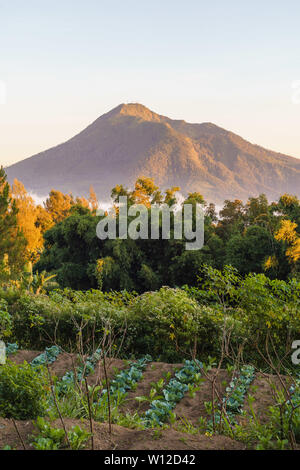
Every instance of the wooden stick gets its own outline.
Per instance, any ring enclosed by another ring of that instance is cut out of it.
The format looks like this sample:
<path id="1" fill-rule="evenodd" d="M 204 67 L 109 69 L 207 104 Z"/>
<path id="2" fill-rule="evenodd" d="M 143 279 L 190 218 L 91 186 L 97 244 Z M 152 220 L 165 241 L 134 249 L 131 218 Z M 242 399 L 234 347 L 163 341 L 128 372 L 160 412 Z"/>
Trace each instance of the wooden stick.
<path id="1" fill-rule="evenodd" d="M 49 376 L 50 383 L 50 387 L 54 401 L 59 417 L 62 424 L 65 435 L 66 440 L 69 447 L 70 449 L 71 447 L 70 442 L 68 436 L 64 421 L 61 414 L 56 398 L 55 393 L 54 386 L 52 382 L 51 374 L 49 368 L 49 364 L 47 364 L 47 368 Z"/>
<path id="2" fill-rule="evenodd" d="M 84 379 L 85 383 L 88 406 L 89 416 L 91 435 L 91 440 L 92 450 L 94 450 L 94 445 L 93 428 L 92 414 L 91 410 L 90 399 L 88 387 L 87 378 L 85 377 Z"/>
<path id="3" fill-rule="evenodd" d="M 11 418 L 13 423 L 18 436 L 23 448 L 23 450 L 26 450 L 26 448 L 23 440 L 17 427 L 17 425 L 14 419 L 12 418 Z"/>
<path id="4" fill-rule="evenodd" d="M 109 384 L 108 379 L 106 365 L 105 357 L 105 353 L 104 352 L 103 359 L 103 363 L 105 378 L 107 390 L 108 406 L 109 427 L 109 433 L 110 435 L 112 431 L 111 426 L 111 412 L 110 395 Z"/>

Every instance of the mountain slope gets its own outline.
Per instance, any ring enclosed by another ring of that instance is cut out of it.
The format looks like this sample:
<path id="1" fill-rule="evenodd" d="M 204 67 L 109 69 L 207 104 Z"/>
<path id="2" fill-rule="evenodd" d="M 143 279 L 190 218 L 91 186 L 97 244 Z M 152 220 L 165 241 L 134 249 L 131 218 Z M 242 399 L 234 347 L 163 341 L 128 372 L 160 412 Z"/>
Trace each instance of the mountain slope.
<path id="1" fill-rule="evenodd" d="M 131 185 L 140 175 L 153 177 L 156 183 L 164 189 L 173 185 L 179 185 L 184 192 L 200 191 L 208 201 L 221 202 L 227 198 L 245 199 L 264 192 L 273 200 L 286 191 L 300 196 L 300 160 L 264 149 L 248 142 L 236 135 L 210 123 L 192 124 L 158 115 L 140 104 L 122 104 L 102 116 L 80 133 L 66 142 L 15 164 L 6 169 L 10 183 L 15 178 L 21 180 L 27 189 L 40 195 L 45 195 L 53 188 L 79 195 L 87 194 L 90 185 L 93 185 L 99 198 L 108 200 L 112 188 L 117 184 Z"/>

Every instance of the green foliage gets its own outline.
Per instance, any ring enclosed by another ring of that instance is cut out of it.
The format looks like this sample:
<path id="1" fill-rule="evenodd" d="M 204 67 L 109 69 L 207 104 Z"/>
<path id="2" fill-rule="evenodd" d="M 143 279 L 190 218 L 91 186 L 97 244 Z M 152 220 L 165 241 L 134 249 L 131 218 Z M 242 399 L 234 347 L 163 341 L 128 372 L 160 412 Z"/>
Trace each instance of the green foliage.
<path id="1" fill-rule="evenodd" d="M 128 326 L 128 334 L 135 332 L 135 345 L 145 353 L 151 353 L 158 358 L 160 357 L 173 362 L 182 355 L 182 351 L 186 351 L 189 353 L 194 348 L 195 342 L 201 340 L 199 335 L 200 331 L 199 324 L 203 314 L 202 310 L 197 303 L 192 299 L 183 291 L 179 289 L 161 288 L 159 291 L 146 293 L 136 298 L 129 307 L 129 315 L 130 323 Z M 180 353 L 175 352 L 180 348 Z M 161 343 L 164 347 L 162 352 Z"/>
<path id="2" fill-rule="evenodd" d="M 145 368 L 148 362 L 152 360 L 151 356 L 147 355 L 135 362 L 131 362 L 131 366 L 130 366 L 129 370 L 124 370 L 117 374 L 115 378 L 111 381 L 110 385 L 110 389 L 111 393 L 119 392 L 124 393 L 129 390 L 133 388 L 133 387 L 142 377 L 142 372 Z M 102 393 L 106 393 L 105 389 Z"/>
<path id="3" fill-rule="evenodd" d="M 29 364 L 25 362 L 21 365 L 17 365 L 9 361 L 4 365 L 0 367 L 0 415 L 7 418 L 24 419 L 32 419 L 44 414 L 45 410 L 45 402 L 47 391 L 46 373 L 42 368 L 36 369 L 32 368 Z"/>
<path id="4" fill-rule="evenodd" d="M 105 291 L 116 290 L 135 290 L 140 293 L 150 290 L 158 289 L 165 284 L 174 287 L 185 284 L 192 286 L 196 285 L 198 272 L 203 262 L 219 270 L 230 264 L 237 269 L 242 276 L 252 272 L 261 273 L 266 269 L 265 263 L 268 258 L 276 259 L 275 265 L 269 268 L 268 274 L 273 278 L 287 279 L 290 275 L 299 273 L 299 262 L 292 266 L 286 258 L 282 244 L 276 240 L 275 234 L 283 218 L 288 218 L 300 226 L 300 208 L 299 201 L 295 196 L 283 195 L 277 203 L 269 204 L 267 198 L 263 194 L 256 198 L 250 198 L 246 204 L 239 200 L 232 201 L 226 200 L 218 218 L 213 204 L 207 204 L 199 193 L 191 193 L 182 205 L 199 203 L 203 206 L 205 214 L 204 225 L 204 247 L 200 250 L 191 252 L 185 251 L 185 240 L 174 240 L 171 229 L 170 239 L 150 240 L 139 239 L 134 241 L 130 239 L 98 240 L 96 234 L 96 226 L 100 219 L 87 211 L 72 211 L 71 215 L 54 226 L 44 234 L 45 242 L 45 249 L 35 269 L 39 271 L 56 272 L 59 284 L 63 287 L 70 287 L 74 289 L 85 289 L 98 286 Z M 121 194 L 129 196 L 129 204 L 133 203 L 138 193 L 144 197 L 138 199 L 147 204 L 149 221 L 151 203 L 161 203 L 162 199 L 159 190 L 153 199 L 149 197 L 146 188 L 139 185 L 139 190 L 131 193 L 120 185 L 112 192 L 115 202 Z M 167 203 L 172 205 L 175 187 L 168 191 Z M 128 224 L 133 219 L 128 216 Z M 117 234 L 119 221 L 117 216 Z"/>
<path id="5" fill-rule="evenodd" d="M 68 447 L 65 431 L 62 429 L 51 426 L 44 418 L 38 417 L 36 421 L 36 426 L 38 430 L 39 434 L 33 437 L 32 446 L 37 450 L 57 450 L 62 449 Z M 77 426 L 72 426 L 72 428 L 67 434 L 68 441 L 72 450 L 79 450 L 84 448 L 91 434 Z"/>
<path id="6" fill-rule="evenodd" d="M 204 365 L 198 361 L 190 361 L 186 360 L 183 367 L 179 371 L 175 373 L 175 377 L 171 379 L 167 385 L 162 391 L 163 398 L 154 400 L 151 403 L 149 410 L 147 410 L 145 414 L 146 422 L 145 420 L 147 426 L 161 426 L 163 422 L 174 417 L 172 411 L 176 405 L 184 396 L 189 389 L 189 385 L 194 384 L 199 384 L 201 381 L 201 374 L 200 372 Z"/>
<path id="7" fill-rule="evenodd" d="M 36 357 L 31 361 L 31 366 L 35 367 L 38 366 L 44 365 L 51 364 L 56 361 L 57 358 L 60 353 L 60 348 L 57 346 L 51 346 L 53 347 L 46 348 L 44 353 L 43 353 Z"/>
<path id="8" fill-rule="evenodd" d="M 126 302 L 130 302 L 130 296 L 113 294 L 108 299 L 108 295 L 96 290 L 85 292 L 68 290 L 64 291 L 55 290 L 46 295 L 38 296 L 23 292 L 18 300 L 12 305 L 11 310 L 14 320 L 13 335 L 18 341 L 21 347 L 29 347 L 39 349 L 45 346 L 43 338 L 53 338 L 53 332 L 56 331 L 56 343 L 65 349 L 69 348 L 70 344 L 76 345 L 80 334 L 83 343 L 87 343 L 92 334 L 96 332 L 96 341 L 101 340 L 103 333 L 103 328 L 108 322 L 113 327 L 118 326 L 120 336 L 122 335 L 123 325 L 127 310 L 125 306 Z"/>
<path id="9" fill-rule="evenodd" d="M 12 277 L 22 269 L 24 262 L 24 258 L 22 255 L 27 243 L 22 233 L 18 228 L 17 223 L 17 215 L 18 211 L 15 200 L 12 199 L 11 194 L 10 187 L 7 181 L 6 175 L 3 167 L 0 167 L 0 250 L 0 280 L 5 281 Z"/>
<path id="10" fill-rule="evenodd" d="M 6 354 L 7 356 L 13 354 L 14 354 L 18 351 L 19 347 L 17 343 L 8 343 L 6 346 Z"/>
<path id="11" fill-rule="evenodd" d="M 267 257 L 274 254 L 273 239 L 272 234 L 264 227 L 253 225 L 246 229 L 244 234 L 237 233 L 231 237 L 227 244 L 225 262 L 232 265 L 238 270 L 240 274 L 244 275 L 250 272 L 254 272 L 256 273 L 263 272 L 264 268 L 263 264 Z"/>
<path id="12" fill-rule="evenodd" d="M 223 400 L 223 406 L 226 411 L 226 417 L 229 418 L 231 424 L 235 422 L 235 415 L 241 413 L 245 398 L 247 392 L 251 384 L 254 379 L 254 366 L 244 365 L 241 369 L 238 374 L 234 376 L 229 385 L 226 389 L 226 394 Z M 222 411 L 218 410 L 215 414 L 215 421 L 220 423 Z"/>
<path id="13" fill-rule="evenodd" d="M 236 424 L 231 428 L 224 429 L 224 432 L 233 438 L 243 442 L 249 447 L 259 450 L 285 450 L 293 448 L 300 442 L 300 380 L 298 375 L 291 387 L 289 392 L 292 396 L 287 400 L 286 391 L 281 390 L 274 387 L 274 404 L 266 409 L 265 412 L 267 419 L 262 422 L 257 418 L 253 408 L 254 397 L 250 396 L 248 398 L 250 412 L 248 416 L 245 413 L 246 422 L 242 425 Z M 291 447 L 291 441 L 294 443 Z"/>
<path id="14" fill-rule="evenodd" d="M 8 306 L 7 302 L 3 299 L 0 298 L 0 339 L 5 338 L 11 335 L 12 325 L 12 320 L 11 316 L 8 311 Z"/>
<path id="15" fill-rule="evenodd" d="M 143 421 L 137 416 L 124 415 L 120 410 L 121 406 L 125 402 L 128 391 L 136 386 L 137 382 L 142 379 L 142 372 L 151 359 L 151 356 L 146 356 L 134 362 L 129 362 L 130 367 L 116 374 L 109 384 L 109 401 L 108 398 L 108 392 L 105 381 L 102 385 L 93 386 L 88 386 L 88 392 L 92 415 L 96 421 L 107 421 L 110 414 L 111 418 L 112 422 L 122 425 L 125 423 L 130 423 L 130 427 L 141 427 Z M 59 407 L 62 415 L 74 418 L 89 418 L 89 408 L 86 393 L 82 393 L 80 387 L 74 387 L 74 383 L 67 383 L 63 380 L 56 383 L 55 389 L 58 393 Z M 57 418 L 57 413 L 53 403 L 51 403 L 51 413 Z M 110 413 L 109 412 L 109 402 L 110 404 Z"/>
<path id="16" fill-rule="evenodd" d="M 91 434 L 83 429 L 79 428 L 81 427 L 77 425 L 72 427 L 72 428 L 68 433 L 68 437 L 70 444 L 72 450 L 80 450 L 84 448 L 85 448 L 86 443 L 90 437 L 92 435 Z"/>
<path id="17" fill-rule="evenodd" d="M 12 322 L 12 338 L 21 348 L 41 349 L 48 345 L 49 338 L 54 338 L 54 330 L 56 344 L 67 350 L 77 348 L 79 339 L 85 344 L 91 344 L 91 337 L 95 344 L 100 344 L 107 329 L 114 332 L 114 350 L 122 345 L 121 354 L 123 358 L 139 355 L 151 354 L 158 360 L 169 362 L 178 362 L 184 354 L 193 358 L 200 357 L 206 360 L 208 356 L 219 356 L 224 335 L 229 336 L 232 349 L 242 351 L 245 360 L 260 365 L 262 360 L 257 349 L 264 349 L 267 338 L 271 336 L 273 345 L 276 349 L 278 356 L 285 357 L 290 349 L 293 340 L 297 339 L 300 328 L 300 282 L 295 279 L 286 281 L 268 278 L 265 274 L 249 274 L 242 278 L 233 266 L 225 266 L 222 271 L 207 265 L 203 265 L 199 274 L 198 287 L 171 288 L 165 287 L 153 292 L 147 292 L 141 295 L 128 293 L 128 291 L 104 293 L 98 290 L 92 290 L 84 292 L 68 289 L 51 291 L 48 295 L 35 295 L 22 291 L 18 296 L 11 291 L 0 293 L 0 300 Z"/>
<path id="18" fill-rule="evenodd" d="M 55 387 L 57 394 L 65 394 L 73 388 L 76 382 L 80 383 L 83 379 L 85 377 L 94 372 L 95 366 L 100 359 L 101 355 L 101 349 L 97 349 L 91 356 L 88 356 L 84 362 L 78 366 L 77 366 L 75 371 L 67 371 L 61 379 L 56 383 Z"/>

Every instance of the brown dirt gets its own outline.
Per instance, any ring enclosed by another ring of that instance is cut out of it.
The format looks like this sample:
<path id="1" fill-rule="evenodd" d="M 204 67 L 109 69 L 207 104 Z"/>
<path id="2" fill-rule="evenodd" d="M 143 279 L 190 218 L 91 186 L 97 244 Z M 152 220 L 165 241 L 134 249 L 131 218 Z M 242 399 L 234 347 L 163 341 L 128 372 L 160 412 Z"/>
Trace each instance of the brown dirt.
<path id="1" fill-rule="evenodd" d="M 16 352 L 16 353 L 9 356 L 8 359 L 17 364 L 21 364 L 25 361 L 29 363 L 36 357 L 43 352 L 41 351 L 24 350 L 20 350 Z"/>
<path id="2" fill-rule="evenodd" d="M 202 375 L 202 378 L 205 380 L 199 386 L 199 391 L 196 392 L 194 397 L 190 397 L 189 392 L 186 393 L 184 398 L 178 403 L 174 410 L 174 412 L 178 419 L 183 418 L 189 421 L 192 425 L 197 426 L 199 423 L 199 417 L 208 417 L 206 412 L 204 402 L 212 402 L 212 385 L 209 379 Z M 223 397 L 226 387 L 229 383 L 231 378 L 226 371 L 220 369 L 220 371 L 215 382 L 216 389 L 220 395 L 220 397 Z M 215 371 L 213 368 L 208 374 L 209 378 L 212 378 Z M 222 383 L 226 381 L 226 385 Z M 214 399 L 217 399 L 216 395 Z"/>
<path id="3" fill-rule="evenodd" d="M 249 395 L 253 396 L 255 400 L 252 404 L 252 407 L 258 420 L 264 424 L 268 420 L 268 408 L 276 403 L 276 391 L 283 390 L 282 384 L 281 384 L 279 379 L 275 376 L 270 374 L 266 374 L 258 372 L 248 391 L 247 397 Z M 246 396 L 244 404 L 244 409 L 246 412 L 250 412 L 250 408 L 248 400 Z M 286 381 L 289 379 L 286 377 L 281 377 Z"/>
<path id="4" fill-rule="evenodd" d="M 50 366 L 50 368 L 51 374 L 56 376 L 59 378 L 63 377 L 66 372 L 69 371 L 73 370 L 73 364 L 78 366 L 78 359 L 76 354 L 73 354 L 64 352 L 58 355 L 56 362 L 55 360 Z"/>
<path id="5" fill-rule="evenodd" d="M 106 368 L 107 372 L 108 380 L 112 380 L 115 374 L 124 369 L 128 367 L 124 361 L 120 359 L 113 358 L 106 360 Z M 95 367 L 95 372 L 87 377 L 87 381 L 90 386 L 97 385 L 95 384 L 101 383 L 101 381 L 105 380 L 105 376 L 103 362 L 101 359 Z"/>
<path id="6" fill-rule="evenodd" d="M 126 413 L 126 412 L 133 413 L 137 410 L 140 414 L 144 412 L 149 408 L 150 404 L 149 402 L 143 402 L 139 403 L 134 397 L 141 396 L 149 396 L 152 387 L 151 382 L 157 383 L 163 376 L 169 372 L 174 376 L 175 369 L 182 366 L 182 364 L 171 364 L 159 362 L 153 362 L 149 363 L 143 373 L 143 378 L 139 381 L 135 390 L 129 391 L 125 404 L 122 411 Z M 166 386 L 166 380 L 165 383 Z"/>
<path id="7" fill-rule="evenodd" d="M 210 437 L 203 435 L 190 435 L 186 433 L 181 433 L 171 429 L 162 430 L 161 432 L 155 433 L 151 430 L 140 430 L 130 429 L 115 425 L 112 426 L 112 434 L 109 436 L 107 424 L 98 423 L 94 423 L 94 449 L 97 450 L 211 450 L 215 449 L 220 450 L 241 450 L 246 449 L 244 445 L 224 436 L 218 436 Z M 18 450 L 22 450 L 22 445 L 11 420 L 0 419 L 0 450 L 6 445 Z M 32 421 L 16 421 L 17 427 L 27 449 L 33 449 L 30 445 L 31 437 L 36 431 Z M 65 419 L 64 422 L 68 431 L 73 425 L 79 425 L 89 431 L 89 424 L 87 421 L 71 419 Z M 62 426 L 58 419 L 51 425 L 61 428 Z M 91 443 L 87 442 L 86 449 L 91 449 Z"/>

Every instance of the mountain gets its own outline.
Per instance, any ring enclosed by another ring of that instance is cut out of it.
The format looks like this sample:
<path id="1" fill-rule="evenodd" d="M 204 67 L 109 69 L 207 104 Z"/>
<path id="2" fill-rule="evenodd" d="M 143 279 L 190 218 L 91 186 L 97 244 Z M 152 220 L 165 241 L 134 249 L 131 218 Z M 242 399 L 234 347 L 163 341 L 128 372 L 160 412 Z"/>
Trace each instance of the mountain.
<path id="1" fill-rule="evenodd" d="M 235 134 L 210 123 L 193 124 L 180 120 L 173 120 L 155 113 L 140 104 L 122 104 L 100 117 L 80 133 L 64 143 L 19 162 L 7 168 L 8 180 L 12 183 L 14 178 L 21 180 L 27 189 L 43 197 L 53 188 L 76 195 L 86 195 L 92 184 L 100 200 L 108 200 L 112 188 L 117 184 L 131 185 L 138 176 L 151 176 L 162 189 L 175 185 L 180 186 L 183 193 L 198 191 L 203 194 L 206 200 L 219 203 L 226 199 L 236 198 L 245 200 L 249 197 L 264 193 L 272 200 L 285 192 L 300 195 L 300 160 L 253 145 Z"/>

